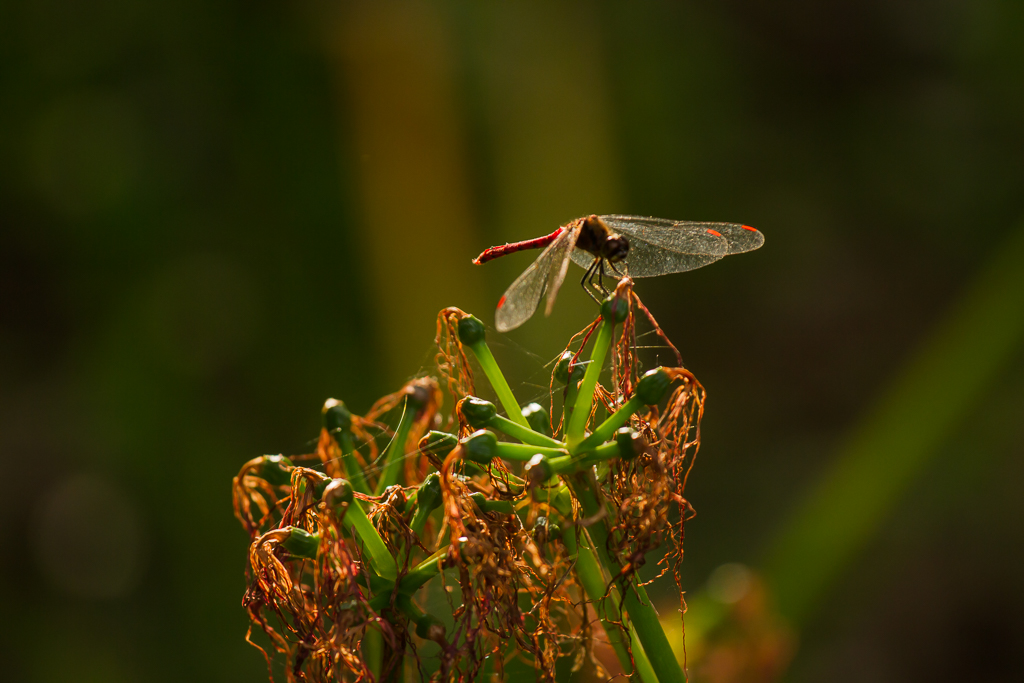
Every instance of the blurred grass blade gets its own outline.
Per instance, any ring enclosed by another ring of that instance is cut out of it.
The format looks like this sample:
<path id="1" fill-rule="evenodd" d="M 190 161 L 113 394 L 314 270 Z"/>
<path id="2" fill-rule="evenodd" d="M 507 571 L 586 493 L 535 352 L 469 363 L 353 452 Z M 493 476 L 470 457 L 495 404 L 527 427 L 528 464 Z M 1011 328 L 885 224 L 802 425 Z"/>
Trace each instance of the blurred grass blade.
<path id="1" fill-rule="evenodd" d="M 771 549 L 765 568 L 783 614 L 797 625 L 813 613 L 847 564 L 868 541 L 896 503 L 906 487 L 939 450 L 943 441 L 953 436 L 1000 371 L 1020 347 L 1024 336 L 1024 223 L 1013 232 L 975 282 L 954 305 L 951 311 L 847 442 L 832 468 L 796 511 Z"/>

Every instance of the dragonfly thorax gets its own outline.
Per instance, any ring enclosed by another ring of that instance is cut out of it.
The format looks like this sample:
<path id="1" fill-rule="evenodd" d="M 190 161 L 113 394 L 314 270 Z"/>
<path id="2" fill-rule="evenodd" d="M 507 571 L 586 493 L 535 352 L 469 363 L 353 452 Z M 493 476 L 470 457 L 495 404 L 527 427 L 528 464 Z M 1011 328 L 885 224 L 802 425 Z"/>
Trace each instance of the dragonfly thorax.
<path id="1" fill-rule="evenodd" d="M 605 260 L 610 263 L 618 263 L 625 259 L 629 250 L 629 241 L 621 235 L 612 231 L 597 215 L 592 215 L 585 218 L 579 219 L 579 234 L 575 246 L 591 254 L 596 258 Z"/>

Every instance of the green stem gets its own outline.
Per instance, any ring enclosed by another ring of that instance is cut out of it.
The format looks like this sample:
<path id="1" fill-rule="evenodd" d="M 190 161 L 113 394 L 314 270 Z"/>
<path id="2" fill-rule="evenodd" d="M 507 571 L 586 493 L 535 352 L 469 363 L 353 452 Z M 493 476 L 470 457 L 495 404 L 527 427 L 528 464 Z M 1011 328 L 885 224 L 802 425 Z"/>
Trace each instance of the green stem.
<path id="1" fill-rule="evenodd" d="M 375 491 L 375 495 L 380 496 L 386 488 L 399 483 L 404 466 L 405 447 L 410 429 L 415 419 L 416 410 L 407 397 L 406 399 L 402 417 L 394 436 L 389 445 L 385 454 L 383 470 Z"/>
<path id="2" fill-rule="evenodd" d="M 579 394 L 579 384 L 571 379 L 566 387 L 564 398 L 563 413 L 563 437 L 567 429 L 573 410 L 573 406 L 576 402 Z"/>
<path id="3" fill-rule="evenodd" d="M 344 518 L 345 523 L 364 545 L 372 568 L 379 576 L 392 582 L 397 581 L 397 565 L 377 531 L 366 515 L 358 500 L 353 499 L 348 505 Z"/>
<path id="4" fill-rule="evenodd" d="M 441 572 L 439 559 L 443 557 L 447 554 L 449 546 L 445 545 L 420 563 L 403 577 L 399 585 L 399 589 L 402 593 L 411 594 Z"/>
<path id="5" fill-rule="evenodd" d="M 564 444 L 552 438 L 528 428 L 524 428 L 519 424 L 500 415 L 496 415 L 487 422 L 487 426 L 497 430 L 524 443 L 542 447 L 565 448 Z"/>
<path id="6" fill-rule="evenodd" d="M 608 442 L 582 455 L 553 457 L 546 460 L 551 475 L 566 475 L 581 471 L 595 464 L 621 456 L 621 450 L 619 444 L 615 442 Z"/>
<path id="7" fill-rule="evenodd" d="M 379 678 L 383 661 L 383 643 L 382 632 L 373 626 L 368 626 L 365 632 L 362 644 L 363 653 L 368 667 L 375 680 Z"/>
<path id="8" fill-rule="evenodd" d="M 653 669 L 664 683 L 685 683 L 686 679 L 661 625 L 656 612 L 643 587 L 631 579 L 628 584 L 625 596 L 626 611 Z M 594 546 L 602 563 L 610 576 L 619 576 L 623 568 L 607 553 L 608 533 L 604 520 L 599 520 L 588 528 Z M 587 479 L 581 476 L 569 478 L 569 484 L 582 507 L 585 517 L 595 517 L 603 510 Z"/>
<path id="9" fill-rule="evenodd" d="M 632 670 L 632 661 L 622 636 L 622 630 L 615 624 L 622 621 L 616 600 L 604 600 L 607 582 L 592 548 L 586 547 L 586 540 L 583 551 L 578 546 L 576 536 L 577 530 L 572 524 L 566 523 L 562 525 L 562 539 L 569 555 L 576 557 L 575 570 L 588 597 L 592 602 L 606 632 L 609 641 L 625 671 L 628 675 Z"/>
<path id="10" fill-rule="evenodd" d="M 539 454 L 555 457 L 569 455 L 563 446 L 559 447 L 545 447 L 505 442 L 498 442 L 495 447 L 495 455 L 505 460 L 520 461 L 529 461 L 534 455 Z"/>
<path id="11" fill-rule="evenodd" d="M 594 449 L 604 442 L 612 438 L 616 430 L 626 424 L 634 413 L 644 407 L 644 402 L 637 396 L 633 396 L 594 430 L 591 434 L 578 445 L 575 452 L 583 452 Z"/>
<path id="12" fill-rule="evenodd" d="M 600 324 L 588 365 L 570 418 L 567 430 L 567 443 L 571 453 L 575 453 L 580 443 L 584 440 L 585 428 L 590 415 L 590 411 L 593 403 L 595 388 L 602 369 L 605 357 L 610 347 L 612 340 L 613 324 L 603 319 Z"/>
<path id="13" fill-rule="evenodd" d="M 484 373 L 487 377 L 499 400 L 511 420 L 529 430 L 531 426 L 523 415 L 520 407 L 485 341 L 482 340 L 469 346 L 475 355 Z"/>
<path id="14" fill-rule="evenodd" d="M 361 493 L 368 494 L 372 491 L 365 479 L 363 471 L 354 455 L 355 447 L 353 434 L 349 431 L 345 430 L 340 430 L 337 434 L 337 439 L 342 452 L 342 460 L 347 478 L 354 489 Z"/>

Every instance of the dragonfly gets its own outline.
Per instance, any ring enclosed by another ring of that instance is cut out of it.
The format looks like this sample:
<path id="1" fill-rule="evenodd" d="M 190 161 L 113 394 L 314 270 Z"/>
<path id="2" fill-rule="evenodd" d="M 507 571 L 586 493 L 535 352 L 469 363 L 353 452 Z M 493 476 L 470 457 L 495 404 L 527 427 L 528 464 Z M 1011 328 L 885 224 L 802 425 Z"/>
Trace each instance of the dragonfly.
<path id="1" fill-rule="evenodd" d="M 763 234 L 750 226 L 730 223 L 681 221 L 629 215 L 590 215 L 575 220 L 542 237 L 488 248 L 472 262 L 478 265 L 515 252 L 542 248 L 543 252 L 510 286 L 498 302 L 495 315 L 495 327 L 503 333 L 519 327 L 533 315 L 541 300 L 545 299 L 545 315 L 551 315 L 557 294 L 566 276 L 570 260 L 585 269 L 580 283 L 590 296 L 600 302 L 594 291 L 598 289 L 607 295 L 603 277 L 650 277 L 692 270 L 712 263 L 727 255 L 758 249 L 764 242 Z"/>

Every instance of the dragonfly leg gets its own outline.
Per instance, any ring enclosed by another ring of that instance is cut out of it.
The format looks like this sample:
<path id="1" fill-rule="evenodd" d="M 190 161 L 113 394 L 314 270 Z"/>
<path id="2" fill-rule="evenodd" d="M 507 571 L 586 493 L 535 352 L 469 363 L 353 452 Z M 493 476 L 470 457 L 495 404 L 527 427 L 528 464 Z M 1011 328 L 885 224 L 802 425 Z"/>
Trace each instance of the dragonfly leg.
<path id="1" fill-rule="evenodd" d="M 590 287 L 590 291 L 595 293 L 599 286 L 594 282 L 598 274 L 598 268 L 601 263 L 602 259 L 595 259 L 591 266 L 588 281 Z M 600 300 L 593 294 L 592 294 L 597 302 Z M 601 289 L 603 289 L 602 285 Z"/>
<path id="2" fill-rule="evenodd" d="M 600 305 L 602 301 L 595 295 L 591 289 L 587 287 L 588 279 L 591 285 L 593 278 L 599 259 L 595 259 L 588 268 L 587 268 L 582 277 L 580 283 L 585 292 Z"/>
<path id="3" fill-rule="evenodd" d="M 600 288 L 606 296 L 610 294 L 609 290 L 604 286 L 603 279 L 605 275 L 604 264 L 605 266 L 605 260 L 606 259 L 602 258 L 598 260 L 600 261 L 599 270 L 599 275 L 598 279 Z"/>

